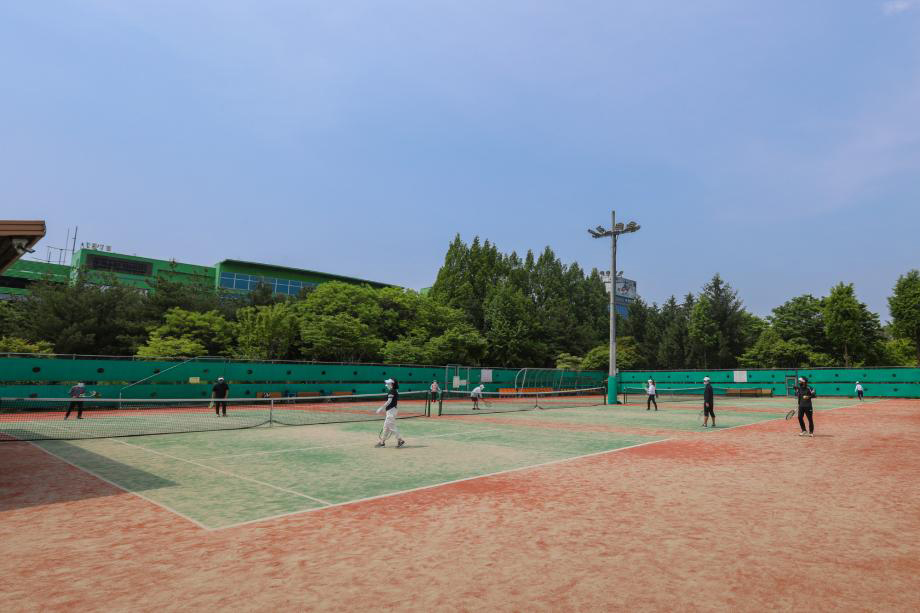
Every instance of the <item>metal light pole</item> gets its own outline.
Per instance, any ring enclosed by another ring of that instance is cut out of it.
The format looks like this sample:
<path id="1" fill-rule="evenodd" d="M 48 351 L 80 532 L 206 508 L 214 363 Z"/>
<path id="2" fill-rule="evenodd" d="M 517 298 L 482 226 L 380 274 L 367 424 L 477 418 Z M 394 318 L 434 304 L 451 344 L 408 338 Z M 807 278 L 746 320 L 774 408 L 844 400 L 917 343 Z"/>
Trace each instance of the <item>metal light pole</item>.
<path id="1" fill-rule="evenodd" d="M 617 240 L 619 235 L 638 231 L 641 227 L 636 222 L 630 221 L 624 227 L 624 223 L 616 224 L 615 209 L 611 214 L 611 227 L 608 231 L 602 226 L 598 226 L 594 229 L 588 229 L 589 234 L 594 238 L 600 238 L 611 237 L 610 299 L 609 303 L 610 315 L 610 348 L 608 382 L 608 402 L 616 405 L 618 392 L 617 386 L 616 353 L 616 319 L 615 302 L 616 280 L 617 276 L 616 259 Z"/>

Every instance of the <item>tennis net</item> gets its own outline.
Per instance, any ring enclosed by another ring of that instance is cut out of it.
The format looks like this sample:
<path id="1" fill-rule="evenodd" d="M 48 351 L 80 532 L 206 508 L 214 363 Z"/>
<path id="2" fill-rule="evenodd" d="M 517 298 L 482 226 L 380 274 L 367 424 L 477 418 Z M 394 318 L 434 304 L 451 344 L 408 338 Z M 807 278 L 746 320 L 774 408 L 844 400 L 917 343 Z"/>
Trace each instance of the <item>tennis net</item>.
<path id="1" fill-rule="evenodd" d="M 375 394 L 246 399 L 226 398 L 226 416 L 223 415 L 223 400 L 205 399 L 126 399 L 78 398 L 0 398 L 0 441 L 20 441 L 57 439 L 66 440 L 241 429 L 278 425 L 288 426 L 381 420 L 386 416 L 374 412 L 387 401 L 387 394 Z M 429 392 L 425 391 L 400 393 L 398 418 L 420 417 L 430 414 Z"/>
<path id="2" fill-rule="evenodd" d="M 569 408 L 604 405 L 606 400 L 604 387 L 544 392 L 483 392 L 478 402 L 474 402 L 470 392 L 462 391 L 443 391 L 439 400 L 438 415 L 469 415 L 474 414 L 521 411 L 539 409 Z"/>
<path id="3" fill-rule="evenodd" d="M 697 387 L 671 388 L 656 388 L 656 402 L 663 402 L 702 401 L 705 387 Z M 744 388 L 736 387 L 730 388 L 713 386 L 713 396 L 748 397 L 772 397 L 772 388 Z M 645 402 L 648 395 L 645 387 L 623 387 L 622 392 L 624 405 L 630 402 L 638 403 Z"/>

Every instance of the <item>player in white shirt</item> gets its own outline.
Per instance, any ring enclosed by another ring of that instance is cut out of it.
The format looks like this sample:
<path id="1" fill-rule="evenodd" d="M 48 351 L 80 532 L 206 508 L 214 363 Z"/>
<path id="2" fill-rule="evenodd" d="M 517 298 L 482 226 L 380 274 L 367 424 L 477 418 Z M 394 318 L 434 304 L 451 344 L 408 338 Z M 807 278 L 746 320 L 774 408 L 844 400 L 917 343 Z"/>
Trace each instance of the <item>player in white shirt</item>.
<path id="1" fill-rule="evenodd" d="M 863 387 L 859 381 L 856 382 L 855 390 L 859 400 L 862 401 L 863 399 L 864 391 Z"/>
<path id="2" fill-rule="evenodd" d="M 647 410 L 650 410 L 651 405 L 654 404 L 656 412 L 658 409 L 656 395 L 657 395 L 655 383 L 653 379 L 649 379 L 647 385 L 646 392 L 647 390 Z"/>
<path id="3" fill-rule="evenodd" d="M 405 445 L 405 441 L 400 435 L 397 428 L 396 421 L 398 410 L 398 382 L 392 379 L 388 379 L 384 382 L 388 391 L 387 400 L 385 404 L 376 410 L 377 415 L 386 410 L 386 413 L 383 428 L 380 433 L 378 442 L 374 447 L 385 447 L 386 440 L 392 435 L 396 434 L 397 440 L 397 449 Z"/>
<path id="4" fill-rule="evenodd" d="M 474 388 L 471 393 L 471 397 L 473 405 L 473 410 L 480 410 L 479 403 L 480 398 L 482 397 L 482 393 L 485 385 L 481 384 Z"/>

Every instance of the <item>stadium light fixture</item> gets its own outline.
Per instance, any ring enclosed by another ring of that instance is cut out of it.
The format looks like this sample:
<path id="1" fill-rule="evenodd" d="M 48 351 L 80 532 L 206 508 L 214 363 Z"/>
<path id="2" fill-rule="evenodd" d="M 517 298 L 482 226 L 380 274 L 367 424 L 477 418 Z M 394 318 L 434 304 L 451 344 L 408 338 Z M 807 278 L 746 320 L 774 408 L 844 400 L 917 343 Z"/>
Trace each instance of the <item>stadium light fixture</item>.
<path id="1" fill-rule="evenodd" d="M 617 239 L 622 234 L 637 232 L 642 227 L 633 220 L 625 224 L 616 222 L 615 210 L 611 212 L 611 226 L 609 230 L 599 225 L 594 229 L 587 230 L 593 239 L 611 237 L 611 259 L 612 263 L 611 270 L 609 307 L 610 311 L 610 340 L 609 377 L 616 378 L 616 322 L 615 299 L 617 273 L 616 260 Z M 616 394 L 613 401 L 616 402 Z"/>

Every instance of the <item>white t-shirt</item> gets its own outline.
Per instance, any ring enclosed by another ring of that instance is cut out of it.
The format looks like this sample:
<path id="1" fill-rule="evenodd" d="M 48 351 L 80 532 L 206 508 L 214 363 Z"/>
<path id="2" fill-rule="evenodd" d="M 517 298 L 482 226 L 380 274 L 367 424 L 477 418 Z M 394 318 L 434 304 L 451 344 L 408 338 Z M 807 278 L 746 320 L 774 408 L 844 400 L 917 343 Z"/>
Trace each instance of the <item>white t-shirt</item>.
<path id="1" fill-rule="evenodd" d="M 483 388 L 483 386 L 479 386 L 475 388 L 474 388 L 471 393 L 471 397 L 480 398 L 482 394 Z"/>
<path id="2" fill-rule="evenodd" d="M 430 387 L 430 391 L 432 392 L 436 392 L 439 391 L 439 387 L 437 383 L 435 382 L 433 382 Z"/>
<path id="3" fill-rule="evenodd" d="M 647 389 L 647 394 L 651 396 L 656 394 L 656 388 L 655 384 L 651 383 L 649 383 Z"/>
<path id="4" fill-rule="evenodd" d="M 856 391 L 863 391 L 863 386 L 860 384 L 856 384 Z"/>

